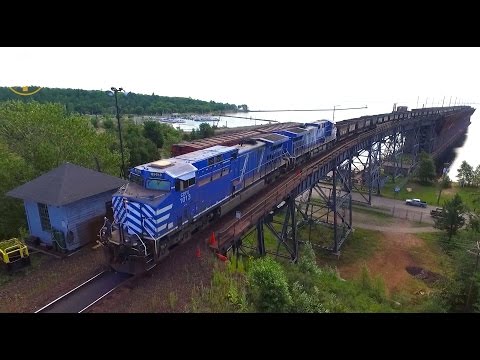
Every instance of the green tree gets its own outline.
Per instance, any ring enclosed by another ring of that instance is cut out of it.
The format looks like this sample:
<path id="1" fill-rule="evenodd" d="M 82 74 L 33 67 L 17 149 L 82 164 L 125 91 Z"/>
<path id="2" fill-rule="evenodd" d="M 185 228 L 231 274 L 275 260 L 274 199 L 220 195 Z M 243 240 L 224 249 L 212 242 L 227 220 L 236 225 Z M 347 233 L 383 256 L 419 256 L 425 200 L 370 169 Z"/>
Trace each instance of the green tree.
<path id="1" fill-rule="evenodd" d="M 460 228 L 465 224 L 465 218 L 466 208 L 458 192 L 451 200 L 445 201 L 442 214 L 439 218 L 435 219 L 435 227 L 446 231 L 450 243 L 453 234 L 454 236 Z"/>
<path id="2" fill-rule="evenodd" d="M 435 178 L 435 166 L 432 157 L 425 152 L 423 150 L 420 155 L 419 163 L 417 172 L 417 176 L 421 184 L 430 184 Z"/>
<path id="3" fill-rule="evenodd" d="M 452 265 L 452 271 L 450 276 L 439 284 L 439 288 L 442 289 L 441 293 L 441 297 L 447 305 L 450 312 L 480 311 L 476 308 L 480 298 L 479 294 L 480 286 L 480 273 L 476 267 L 476 242 L 479 234 L 472 231 L 462 231 L 457 236 L 458 246 L 451 247 L 450 256 Z M 467 303 L 469 293 L 470 295 L 470 300 L 468 304 Z"/>
<path id="4" fill-rule="evenodd" d="M 440 181 L 440 185 L 442 189 L 444 189 L 451 188 L 452 184 L 452 180 L 450 178 L 446 173 L 441 179 Z"/>
<path id="5" fill-rule="evenodd" d="M 473 184 L 475 187 L 479 187 L 480 185 L 480 164 L 479 166 L 478 164 L 473 173 Z"/>
<path id="6" fill-rule="evenodd" d="M 32 176 L 35 177 L 54 168 L 67 161 L 92 169 L 96 168 L 95 158 L 97 158 L 103 171 L 113 175 L 118 175 L 118 170 L 120 166 L 120 155 L 116 148 L 116 138 L 111 134 L 105 133 L 97 134 L 96 130 L 92 127 L 88 117 L 76 115 L 67 115 L 63 106 L 58 104 L 43 104 L 33 101 L 25 103 L 20 101 L 13 101 L 0 104 L 0 137 L 7 146 L 9 150 L 19 156 L 33 168 Z"/>
<path id="7" fill-rule="evenodd" d="M 470 165 L 464 160 L 461 164 L 460 169 L 459 167 L 457 177 L 462 187 L 467 186 L 465 185 L 470 186 L 473 180 L 474 176 L 473 171 L 473 167 Z"/>
<path id="8" fill-rule="evenodd" d="M 254 261 L 249 269 L 247 273 L 247 278 L 250 289 L 250 294 L 257 309 L 262 312 L 286 312 L 289 310 L 292 300 L 290 295 L 286 276 L 280 264 L 268 257 Z"/>
<path id="9" fill-rule="evenodd" d="M 137 125 L 130 120 L 122 121 L 122 133 L 124 137 L 125 147 L 129 150 L 130 158 L 128 165 L 132 167 L 152 161 L 157 160 L 159 156 L 157 147 L 151 140 L 143 136 L 143 129 L 141 125 Z"/>
<path id="10" fill-rule="evenodd" d="M 143 133 L 145 137 L 151 140 L 157 147 L 158 148 L 162 148 L 163 146 L 164 140 L 163 136 L 159 122 L 153 121 L 145 121 L 144 124 L 144 129 Z"/>
<path id="11" fill-rule="evenodd" d="M 32 176 L 32 169 L 30 165 L 26 163 L 23 158 L 9 150 L 6 144 L 2 143 L 0 138 L 0 228 L 0 240 L 8 239 L 17 236 L 18 229 L 21 227 L 26 227 L 25 215 L 23 201 L 6 196 L 5 193 L 16 187 L 26 183 Z"/>
<path id="12" fill-rule="evenodd" d="M 199 125 L 199 129 L 198 132 L 200 136 L 200 138 L 206 138 L 210 137 L 214 135 L 214 129 L 207 123 L 202 123 Z"/>
<path id="13" fill-rule="evenodd" d="M 96 130 L 99 126 L 99 122 L 97 116 L 93 117 L 90 120 L 92 125 Z"/>
<path id="14" fill-rule="evenodd" d="M 105 118 L 102 123 L 104 128 L 104 129 L 109 130 L 113 130 L 114 128 L 114 124 L 112 119 L 110 118 Z"/>
<path id="15" fill-rule="evenodd" d="M 198 133 L 196 130 L 197 129 L 192 129 L 189 138 L 190 136 L 190 140 L 194 140 L 199 138 Z"/>

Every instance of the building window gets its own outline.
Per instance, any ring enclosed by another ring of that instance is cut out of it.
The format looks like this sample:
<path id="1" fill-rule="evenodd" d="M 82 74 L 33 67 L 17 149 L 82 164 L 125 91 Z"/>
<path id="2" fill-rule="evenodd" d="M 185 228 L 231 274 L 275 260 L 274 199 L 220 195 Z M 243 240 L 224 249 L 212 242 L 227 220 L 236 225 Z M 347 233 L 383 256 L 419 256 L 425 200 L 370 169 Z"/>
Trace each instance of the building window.
<path id="1" fill-rule="evenodd" d="M 42 229 L 44 231 L 50 231 L 52 228 L 49 216 L 48 207 L 46 204 L 38 203 L 38 207 L 40 220 Z"/>

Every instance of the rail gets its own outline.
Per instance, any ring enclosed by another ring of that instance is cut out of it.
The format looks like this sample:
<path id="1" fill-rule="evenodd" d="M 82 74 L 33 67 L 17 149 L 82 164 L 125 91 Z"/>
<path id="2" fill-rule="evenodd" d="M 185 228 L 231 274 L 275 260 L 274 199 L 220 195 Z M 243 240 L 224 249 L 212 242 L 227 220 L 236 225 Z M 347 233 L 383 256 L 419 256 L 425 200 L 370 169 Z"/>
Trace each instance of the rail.
<path id="1" fill-rule="evenodd" d="M 116 289 L 125 283 L 125 281 L 133 277 L 130 274 L 118 273 L 111 271 L 102 271 L 86 281 L 52 301 L 35 312 L 36 313 L 82 313 Z"/>

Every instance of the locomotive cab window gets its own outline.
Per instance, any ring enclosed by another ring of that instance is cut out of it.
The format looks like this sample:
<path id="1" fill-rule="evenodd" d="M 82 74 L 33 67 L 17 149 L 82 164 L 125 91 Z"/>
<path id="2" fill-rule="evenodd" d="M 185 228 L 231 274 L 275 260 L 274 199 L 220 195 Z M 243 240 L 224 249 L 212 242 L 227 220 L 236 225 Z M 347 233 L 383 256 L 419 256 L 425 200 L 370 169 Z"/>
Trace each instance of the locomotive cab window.
<path id="1" fill-rule="evenodd" d="M 177 179 L 175 183 L 175 190 L 178 191 L 183 191 L 194 185 L 195 185 L 196 181 L 195 177 L 191 177 L 193 178 L 185 179 Z"/>
<path id="2" fill-rule="evenodd" d="M 130 173 L 130 178 L 129 180 L 134 183 L 139 184 L 137 185 L 143 186 L 143 178 L 139 175 L 137 175 L 132 173 L 131 175 Z"/>
<path id="3" fill-rule="evenodd" d="M 214 163 L 214 158 L 209 158 L 208 161 L 208 166 L 215 164 Z"/>
<path id="4" fill-rule="evenodd" d="M 171 185 L 169 181 L 154 179 L 147 179 L 145 188 L 152 190 L 167 191 L 167 192 L 170 191 L 170 187 Z"/>

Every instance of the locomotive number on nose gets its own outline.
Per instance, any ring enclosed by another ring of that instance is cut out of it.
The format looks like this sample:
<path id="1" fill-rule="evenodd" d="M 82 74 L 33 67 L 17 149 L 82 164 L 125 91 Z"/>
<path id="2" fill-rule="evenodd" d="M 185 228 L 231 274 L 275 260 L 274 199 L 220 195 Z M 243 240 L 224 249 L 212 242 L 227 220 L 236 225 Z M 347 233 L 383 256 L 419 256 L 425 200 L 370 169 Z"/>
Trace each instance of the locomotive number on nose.
<path id="1" fill-rule="evenodd" d="M 181 193 L 181 195 L 180 200 L 182 204 L 186 202 L 191 200 L 191 195 L 188 190 L 186 191 Z"/>

